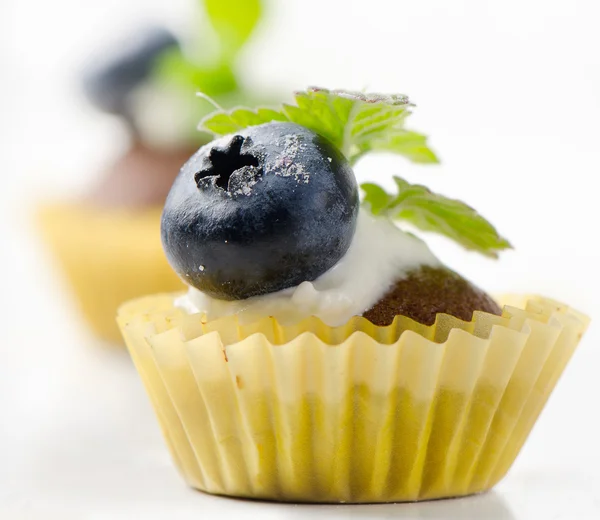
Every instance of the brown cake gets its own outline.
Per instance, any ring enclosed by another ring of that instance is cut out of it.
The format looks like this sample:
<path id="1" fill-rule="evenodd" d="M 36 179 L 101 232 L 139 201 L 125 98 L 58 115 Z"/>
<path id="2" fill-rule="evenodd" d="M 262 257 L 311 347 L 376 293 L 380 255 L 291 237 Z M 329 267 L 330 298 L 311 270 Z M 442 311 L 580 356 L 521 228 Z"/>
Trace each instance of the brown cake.
<path id="1" fill-rule="evenodd" d="M 404 315 L 426 325 L 433 325 L 437 313 L 448 314 L 469 322 L 474 311 L 482 311 L 498 315 L 502 314 L 499 306 L 490 296 L 467 280 L 451 270 L 446 268 L 434 268 L 425 266 L 415 271 L 410 272 L 407 276 L 396 282 L 387 294 L 377 303 L 362 315 L 375 325 L 384 326 L 390 325 L 397 315 Z"/>

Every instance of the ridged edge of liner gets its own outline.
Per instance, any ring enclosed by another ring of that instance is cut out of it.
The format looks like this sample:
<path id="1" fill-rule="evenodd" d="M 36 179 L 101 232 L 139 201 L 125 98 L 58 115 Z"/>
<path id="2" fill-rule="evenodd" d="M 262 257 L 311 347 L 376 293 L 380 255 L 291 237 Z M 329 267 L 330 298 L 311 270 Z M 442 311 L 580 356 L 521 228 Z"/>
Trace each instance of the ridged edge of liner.
<path id="1" fill-rule="evenodd" d="M 191 324 L 168 305 L 173 295 L 143 300 L 122 307 L 119 319 L 129 348 L 153 402 L 175 462 L 190 485 L 212 493 L 288 501 L 331 502 L 379 502 L 417 500 L 469 494 L 490 488 L 505 475 L 518 453 L 590 320 L 558 302 L 540 297 L 523 298 L 523 309 L 505 306 L 502 318 L 478 312 L 470 323 L 440 315 L 432 327 L 409 330 L 410 322 L 400 319 L 385 331 L 355 319 L 333 335 L 311 319 L 317 331 L 273 327 L 273 320 L 263 320 L 249 326 L 233 326 L 230 320 L 220 321 L 220 331 L 208 330 L 198 315 Z M 271 343 L 270 335 L 280 343 Z"/>

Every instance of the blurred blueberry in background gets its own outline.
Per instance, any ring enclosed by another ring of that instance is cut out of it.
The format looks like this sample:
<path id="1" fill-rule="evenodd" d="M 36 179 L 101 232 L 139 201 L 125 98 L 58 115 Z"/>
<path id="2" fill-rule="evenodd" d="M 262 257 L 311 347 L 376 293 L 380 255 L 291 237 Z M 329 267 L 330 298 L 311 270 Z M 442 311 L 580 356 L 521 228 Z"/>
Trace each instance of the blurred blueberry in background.
<path id="1" fill-rule="evenodd" d="M 92 61 L 84 72 L 83 81 L 83 88 L 89 100 L 99 109 L 106 112 L 122 116 L 128 119 L 130 114 L 130 95 L 134 89 L 149 78 L 158 58 L 165 50 L 179 46 L 178 40 L 170 31 L 161 27 L 149 27 L 137 31 L 136 33 L 122 40 L 119 48 L 112 50 L 96 60 Z"/>

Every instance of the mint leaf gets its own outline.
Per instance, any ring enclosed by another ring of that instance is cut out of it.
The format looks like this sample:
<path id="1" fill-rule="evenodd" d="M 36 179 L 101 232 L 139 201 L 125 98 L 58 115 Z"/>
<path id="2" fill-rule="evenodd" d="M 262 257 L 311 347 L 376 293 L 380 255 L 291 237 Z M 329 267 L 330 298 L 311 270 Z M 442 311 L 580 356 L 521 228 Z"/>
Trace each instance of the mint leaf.
<path id="1" fill-rule="evenodd" d="M 370 150 L 392 152 L 405 156 L 414 163 L 428 164 L 440 162 L 435 154 L 427 145 L 427 136 L 413 131 L 402 129 L 395 129 L 387 134 L 387 136 L 371 143 L 370 149 L 365 150 L 364 154 Z"/>
<path id="2" fill-rule="evenodd" d="M 205 131 L 218 135 L 224 135 L 235 132 L 250 126 L 254 126 L 273 121 L 290 121 L 285 115 L 275 110 L 266 108 L 261 108 L 253 111 L 245 108 L 239 108 L 231 111 L 220 111 L 213 112 L 201 121 L 199 129 Z"/>
<path id="3" fill-rule="evenodd" d="M 362 183 L 361 188 L 365 194 L 363 199 L 363 203 L 374 215 L 378 215 L 387 209 L 394 197 L 386 192 L 381 186 L 371 183 Z"/>
<path id="4" fill-rule="evenodd" d="M 404 124 L 412 105 L 405 95 L 366 94 L 359 92 L 326 89 L 313 87 L 305 91 L 295 93 L 295 105 L 285 104 L 278 110 L 259 109 L 255 111 L 241 107 L 230 111 L 218 111 L 204 118 L 200 123 L 199 129 L 218 135 L 223 135 L 253 125 L 274 121 L 290 121 L 304 126 L 329 139 L 353 163 L 361 156 L 370 151 L 386 151 L 402 155 L 415 162 L 438 162 L 435 154 L 428 148 L 425 136 L 405 129 Z"/>
<path id="5" fill-rule="evenodd" d="M 478 214 L 475 210 L 459 200 L 451 199 L 432 192 L 426 187 L 419 185 L 412 185 L 400 177 L 394 176 L 398 191 L 398 195 L 390 195 L 382 188 L 375 184 L 368 183 L 361 186 L 365 193 L 364 204 L 368 206 L 374 214 L 384 214 L 392 218 L 406 221 L 423 231 L 437 232 L 457 242 L 465 248 L 494 258 L 498 256 L 497 252 L 512 247 L 508 241 L 499 235 L 496 229 L 485 218 Z"/>
<path id="6" fill-rule="evenodd" d="M 211 24 L 218 37 L 223 62 L 230 64 L 248 39 L 262 15 L 262 2 L 258 0 L 203 0 L 203 4 Z"/>

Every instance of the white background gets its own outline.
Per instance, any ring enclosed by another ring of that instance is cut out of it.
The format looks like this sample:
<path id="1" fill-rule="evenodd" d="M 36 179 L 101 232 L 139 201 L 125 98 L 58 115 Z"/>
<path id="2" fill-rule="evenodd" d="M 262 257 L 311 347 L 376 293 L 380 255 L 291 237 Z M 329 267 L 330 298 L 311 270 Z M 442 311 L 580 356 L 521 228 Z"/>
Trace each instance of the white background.
<path id="1" fill-rule="evenodd" d="M 151 410 L 131 363 L 123 353 L 99 349 L 78 321 L 70 299 L 32 225 L 31 214 L 35 200 L 84 190 L 101 164 L 119 152 L 121 129 L 114 121 L 99 116 L 82 101 L 75 82 L 81 65 L 102 43 L 143 21 L 161 20 L 184 27 L 191 0 L 106 0 L 102 2 L 6 0 L 0 1 L 0 326 L 0 518 L 215 518 L 226 514 L 241 518 L 391 518 L 532 520 L 600 518 L 600 426 L 597 416 L 600 387 L 597 327 L 593 324 L 509 476 L 492 493 L 476 498 L 415 505 L 320 507 L 265 504 L 210 497 L 187 489 L 171 466 Z M 411 126 L 428 133 L 444 164 L 438 167 L 419 167 L 386 156 L 367 160 L 358 166 L 358 177 L 388 180 L 394 172 L 466 201 L 482 211 L 517 247 L 495 263 L 469 254 L 443 240 L 430 241 L 435 250 L 450 265 L 491 291 L 538 292 L 566 301 L 596 318 L 600 317 L 598 219 L 600 160 L 600 4 L 593 0 L 387 0 L 271 0 L 269 16 L 246 52 L 243 69 L 250 85 L 284 93 L 310 84 L 408 93 L 418 106 Z"/>

